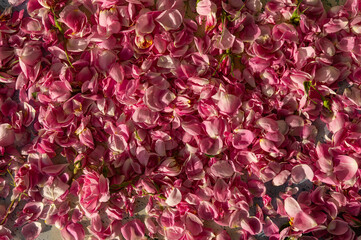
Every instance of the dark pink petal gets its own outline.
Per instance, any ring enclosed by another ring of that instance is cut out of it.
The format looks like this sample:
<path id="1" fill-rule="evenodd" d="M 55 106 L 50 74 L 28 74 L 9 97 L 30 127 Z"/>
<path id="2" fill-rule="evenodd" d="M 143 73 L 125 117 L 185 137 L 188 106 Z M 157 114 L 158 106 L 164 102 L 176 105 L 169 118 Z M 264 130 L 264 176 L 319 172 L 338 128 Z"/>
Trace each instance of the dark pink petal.
<path id="1" fill-rule="evenodd" d="M 328 232 L 334 235 L 342 235 L 346 233 L 349 229 L 348 223 L 340 219 L 335 219 L 331 221 L 328 226 L 327 229 Z"/>
<path id="2" fill-rule="evenodd" d="M 198 207 L 198 213 L 199 217 L 205 220 L 212 220 L 218 217 L 218 213 L 217 210 L 213 204 L 209 202 L 205 201 L 201 201 L 201 202 Z"/>
<path id="3" fill-rule="evenodd" d="M 167 31 L 174 30 L 178 29 L 181 25 L 183 21 L 183 18 L 180 12 L 176 9 L 169 9 L 160 14 L 156 19 L 157 22 Z"/>
<path id="4" fill-rule="evenodd" d="M 109 74 L 116 82 L 121 83 L 123 82 L 124 78 L 124 70 L 122 66 L 118 63 L 115 63 L 110 70 Z"/>
<path id="5" fill-rule="evenodd" d="M 138 219 L 136 219 L 131 221 L 126 224 L 121 228 L 121 232 L 123 236 L 126 240 L 135 240 L 144 237 L 145 233 L 145 225 Z"/>
<path id="6" fill-rule="evenodd" d="M 201 220 L 195 215 L 189 212 L 188 212 L 186 216 L 185 222 L 186 228 L 193 236 L 197 236 L 199 234 L 203 231 L 203 224 Z"/>
<path id="7" fill-rule="evenodd" d="M 248 147 L 253 141 L 255 137 L 255 135 L 251 131 L 244 129 L 237 129 L 233 135 L 232 142 L 233 147 L 234 147 L 237 149 L 244 149 Z"/>
<path id="8" fill-rule="evenodd" d="M 216 176 L 216 177 L 225 178 L 231 177 L 234 173 L 234 170 L 231 164 L 227 161 L 221 160 L 222 161 L 218 161 L 211 166 L 211 170 L 212 174 Z"/>
<path id="9" fill-rule="evenodd" d="M 22 231 L 21 231 L 26 240 L 35 240 L 40 234 L 42 229 L 41 224 L 42 223 L 36 222 L 32 222 L 34 223 L 25 224 L 27 225 L 23 226 Z"/>
<path id="10" fill-rule="evenodd" d="M 69 224 L 61 230 L 61 234 L 64 240 L 81 240 L 85 239 L 85 233 L 84 229 L 82 225 L 78 223 L 71 223 Z"/>
<path id="11" fill-rule="evenodd" d="M 241 227 L 252 235 L 255 235 L 261 232 L 262 230 L 262 225 L 260 221 L 257 217 L 250 217 L 241 221 Z"/>
<path id="12" fill-rule="evenodd" d="M 200 151 L 206 154 L 211 155 L 218 155 L 222 150 L 223 146 L 223 142 L 221 138 L 220 137 L 216 138 L 215 139 L 206 137 L 201 140 L 200 141 L 199 145 Z"/>
<path id="13" fill-rule="evenodd" d="M 224 181 L 224 180 L 220 178 L 221 179 L 217 179 L 216 183 L 215 183 L 213 191 L 214 193 L 214 197 L 217 201 L 221 202 L 225 202 L 230 199 L 231 194 L 231 190 L 230 192 L 228 184 Z"/>
<path id="14" fill-rule="evenodd" d="M 44 167 L 42 169 L 43 172 L 51 176 L 57 176 L 61 174 L 66 168 L 70 164 L 55 164 L 57 165 L 52 165 Z"/>
<path id="15" fill-rule="evenodd" d="M 335 82 L 339 78 L 341 73 L 340 72 L 337 68 L 330 66 L 326 66 L 317 70 L 315 75 L 315 79 L 317 82 L 324 83 L 329 85 Z"/>
<path id="16" fill-rule="evenodd" d="M 13 239 L 13 237 L 10 230 L 2 225 L 0 225 L 0 236 L 4 238 L 1 240 L 8 240 Z"/>
<path id="17" fill-rule="evenodd" d="M 335 163 L 334 169 L 334 173 L 339 180 L 341 181 L 345 181 L 349 180 L 354 177 L 358 169 L 358 164 L 356 160 L 348 156 L 344 155 L 340 155 L 334 158 L 334 165 Z"/>

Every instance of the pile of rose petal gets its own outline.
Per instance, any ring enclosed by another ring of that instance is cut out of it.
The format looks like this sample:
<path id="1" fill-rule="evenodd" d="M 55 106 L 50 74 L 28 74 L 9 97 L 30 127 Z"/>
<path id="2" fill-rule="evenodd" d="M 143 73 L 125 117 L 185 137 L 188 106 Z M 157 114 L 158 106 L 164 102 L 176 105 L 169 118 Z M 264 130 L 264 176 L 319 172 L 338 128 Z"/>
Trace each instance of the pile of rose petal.
<path id="1" fill-rule="evenodd" d="M 92 239 L 165 239 L 174 240 L 207 239 L 228 240 L 232 231 L 238 234 L 237 239 L 320 239 L 351 240 L 360 235 L 361 219 L 361 67 L 361 0 L 350 0 L 343 6 L 335 6 L 326 12 L 320 0 L 297 2 L 290 0 L 271 0 L 264 5 L 258 0 L 156 0 L 77 0 L 73 1 L 29 0 L 26 11 L 5 10 L 0 17 L 0 193 L 3 199 L 10 198 L 10 203 L 0 205 L 0 239 L 11 239 L 15 228 L 19 228 L 26 239 L 35 239 L 42 230 L 42 223 L 58 227 L 64 239 L 79 240 L 90 234 Z M 135 214 L 136 200 L 149 199 L 143 216 L 125 222 Z M 312 184 L 311 191 L 300 191 L 300 184 Z M 278 195 L 270 195 L 272 188 L 279 189 Z M 212 224 L 222 226 L 222 230 L 211 228 Z"/>

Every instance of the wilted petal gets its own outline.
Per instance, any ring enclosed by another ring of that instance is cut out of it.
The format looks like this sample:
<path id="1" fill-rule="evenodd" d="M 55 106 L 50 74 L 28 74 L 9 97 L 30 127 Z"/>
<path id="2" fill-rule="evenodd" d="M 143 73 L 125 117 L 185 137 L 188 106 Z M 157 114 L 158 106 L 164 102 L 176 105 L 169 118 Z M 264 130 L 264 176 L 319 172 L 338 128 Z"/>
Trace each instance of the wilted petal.
<path id="1" fill-rule="evenodd" d="M 154 23 L 152 14 L 144 14 L 140 16 L 136 22 L 135 28 L 138 34 L 147 34 L 152 33 L 155 27 L 155 23 Z"/>
<path id="2" fill-rule="evenodd" d="M 189 212 L 188 212 L 186 216 L 185 222 L 186 228 L 193 236 L 197 236 L 199 234 L 203 231 L 203 224 L 201 220 L 195 215 Z"/>
<path id="3" fill-rule="evenodd" d="M 335 82 L 339 77 L 341 73 L 340 72 L 337 68 L 330 66 L 326 66 L 317 70 L 315 76 L 315 81 L 322 83 L 328 84 L 329 85 Z"/>
<path id="4" fill-rule="evenodd" d="M 13 144 L 15 140 L 15 134 L 13 129 L 11 125 L 6 123 L 4 123 L 0 125 L 0 145 L 1 147 L 5 147 Z"/>
<path id="5" fill-rule="evenodd" d="M 61 234 L 64 240 L 81 240 L 85 239 L 85 233 L 84 229 L 82 225 L 78 223 L 71 223 L 69 224 L 61 230 Z"/>
<path id="6" fill-rule="evenodd" d="M 256 125 L 260 127 L 269 132 L 276 132 L 280 129 L 279 128 L 277 121 L 274 120 L 266 117 L 265 117 L 257 120 Z"/>
<path id="7" fill-rule="evenodd" d="M 298 183 L 299 183 L 305 179 L 309 179 L 311 181 L 313 180 L 314 174 L 312 170 L 308 165 L 304 164 L 300 164 L 292 168 L 291 175 L 293 182 Z"/>
<path id="8" fill-rule="evenodd" d="M 218 213 L 215 207 L 212 203 L 205 201 L 201 201 L 198 208 L 198 213 L 199 217 L 200 217 L 205 220 L 212 220 L 218 217 Z"/>
<path id="9" fill-rule="evenodd" d="M 228 185 L 224 180 L 220 178 L 221 179 L 217 179 L 216 183 L 215 183 L 213 191 L 214 193 L 214 197 L 217 201 L 221 202 L 225 202 L 226 201 L 230 198 L 231 194 L 231 192 Z"/>
<path id="10" fill-rule="evenodd" d="M 237 129 L 233 135 L 232 142 L 233 147 L 234 147 L 237 149 L 244 149 L 248 147 L 253 141 L 255 137 L 255 135 L 251 131 L 244 129 Z"/>
<path id="11" fill-rule="evenodd" d="M 339 180 L 341 181 L 345 181 L 349 180 L 354 177 L 358 169 L 358 164 L 355 159 L 352 158 L 348 156 L 342 155 L 338 155 L 340 156 L 335 157 L 334 162 L 334 173 Z"/>
<path id="12" fill-rule="evenodd" d="M 201 152 L 202 152 L 209 155 L 218 155 L 222 150 L 223 146 L 223 142 L 221 138 L 202 138 L 204 139 L 200 140 L 199 147 Z"/>
<path id="13" fill-rule="evenodd" d="M 145 234 L 145 225 L 138 219 L 136 219 L 131 221 L 126 224 L 121 228 L 121 232 L 123 236 L 126 240 L 130 240 L 141 239 Z"/>
<path id="14" fill-rule="evenodd" d="M 231 164 L 227 161 L 221 160 L 222 161 L 218 161 L 211 166 L 211 170 L 212 174 L 216 176 L 217 177 L 223 178 L 227 178 L 232 176 L 234 172 L 234 170 Z"/>
<path id="15" fill-rule="evenodd" d="M 23 226 L 22 231 L 21 231 L 26 240 L 35 240 L 40 234 L 42 229 L 41 224 L 42 223 L 36 222 L 32 222 L 34 223 L 25 224 L 27 225 Z"/>
<path id="16" fill-rule="evenodd" d="M 181 25 L 183 21 L 183 18 L 180 12 L 176 9 L 169 9 L 160 14 L 156 19 L 156 20 L 166 31 L 178 29 Z"/>
<path id="17" fill-rule="evenodd" d="M 348 24 L 348 23 L 347 19 L 343 18 L 339 18 L 335 19 L 331 18 L 329 22 L 324 25 L 324 30 L 325 28 L 326 33 L 330 34 L 331 33 L 335 33 L 341 30 L 346 28 Z"/>
<path id="18" fill-rule="evenodd" d="M 327 229 L 328 232 L 334 235 L 342 235 L 346 233 L 349 229 L 348 223 L 340 219 L 335 219 L 331 221 L 328 226 Z"/>
<path id="19" fill-rule="evenodd" d="M 53 100 L 59 102 L 65 102 L 71 95 L 71 91 L 70 93 L 71 88 L 70 84 L 62 81 L 54 81 L 51 85 L 49 89 L 49 94 L 52 99 Z"/>

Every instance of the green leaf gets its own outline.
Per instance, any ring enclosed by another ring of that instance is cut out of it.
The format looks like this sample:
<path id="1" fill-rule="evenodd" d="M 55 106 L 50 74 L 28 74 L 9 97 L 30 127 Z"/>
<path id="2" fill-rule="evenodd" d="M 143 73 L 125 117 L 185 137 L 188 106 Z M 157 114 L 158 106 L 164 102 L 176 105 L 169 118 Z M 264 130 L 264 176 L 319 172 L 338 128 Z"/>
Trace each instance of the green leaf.
<path id="1" fill-rule="evenodd" d="M 167 199 L 164 195 L 160 194 L 159 196 L 158 194 L 158 198 L 165 200 Z"/>
<path id="2" fill-rule="evenodd" d="M 331 105 L 331 101 L 328 99 L 324 99 L 323 102 L 323 106 L 331 112 L 332 112 Z"/>
<path id="3" fill-rule="evenodd" d="M 303 83 L 306 94 L 308 97 L 310 89 L 312 85 L 312 81 L 306 81 Z"/>

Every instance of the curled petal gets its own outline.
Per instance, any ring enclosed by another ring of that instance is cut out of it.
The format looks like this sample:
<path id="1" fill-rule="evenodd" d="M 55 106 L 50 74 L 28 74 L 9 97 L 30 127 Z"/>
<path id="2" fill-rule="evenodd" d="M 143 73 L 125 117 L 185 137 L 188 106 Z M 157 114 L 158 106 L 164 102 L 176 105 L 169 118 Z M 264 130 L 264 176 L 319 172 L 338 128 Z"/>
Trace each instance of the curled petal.
<path id="1" fill-rule="evenodd" d="M 331 221 L 328 226 L 327 229 L 328 232 L 334 235 L 342 235 L 346 233 L 349 229 L 348 223 L 339 219 L 335 219 Z"/>
<path id="2" fill-rule="evenodd" d="M 262 225 L 260 221 L 257 217 L 250 217 L 241 221 L 241 227 L 252 235 L 255 235 L 261 232 L 262 230 Z"/>

